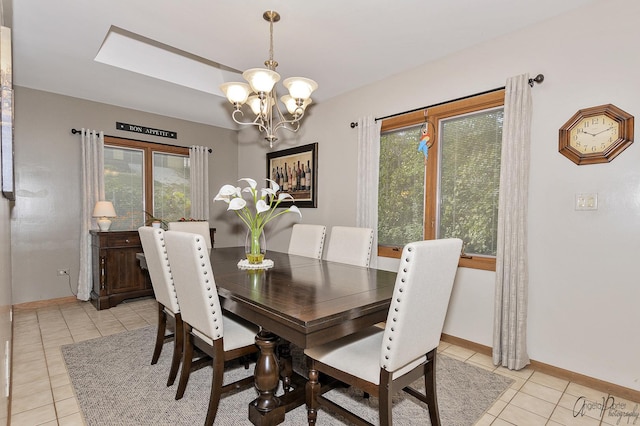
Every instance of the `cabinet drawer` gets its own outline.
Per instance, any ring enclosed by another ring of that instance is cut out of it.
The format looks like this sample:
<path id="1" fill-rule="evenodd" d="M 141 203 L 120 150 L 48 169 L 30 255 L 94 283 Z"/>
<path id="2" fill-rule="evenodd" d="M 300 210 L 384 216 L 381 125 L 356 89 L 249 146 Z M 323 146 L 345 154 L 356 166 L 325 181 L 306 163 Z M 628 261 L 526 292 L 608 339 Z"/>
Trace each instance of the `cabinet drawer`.
<path id="1" fill-rule="evenodd" d="M 141 246 L 140 238 L 137 232 L 127 232 L 119 233 L 108 232 L 104 233 L 100 233 L 100 248 L 128 247 Z"/>

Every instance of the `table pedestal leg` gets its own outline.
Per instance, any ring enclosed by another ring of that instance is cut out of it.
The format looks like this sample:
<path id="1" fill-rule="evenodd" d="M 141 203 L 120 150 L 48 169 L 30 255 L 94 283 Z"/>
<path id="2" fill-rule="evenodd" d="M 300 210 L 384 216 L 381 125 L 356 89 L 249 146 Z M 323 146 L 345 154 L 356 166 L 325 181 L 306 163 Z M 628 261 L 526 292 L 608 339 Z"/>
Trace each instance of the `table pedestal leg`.
<path id="1" fill-rule="evenodd" d="M 279 382 L 279 365 L 275 353 L 275 348 L 279 337 L 265 330 L 261 330 L 257 335 L 255 340 L 260 352 L 255 369 L 255 387 L 259 393 L 258 398 L 249 404 L 249 420 L 255 425 L 275 425 L 283 422 L 285 415 L 285 407 L 281 405 L 279 400 L 275 395 Z"/>
<path id="2" fill-rule="evenodd" d="M 278 356 L 280 364 L 280 379 L 281 377 L 284 392 L 289 392 L 292 388 L 292 380 L 291 380 L 293 372 L 292 365 L 292 357 L 291 352 L 290 343 L 285 341 L 280 343 L 278 347 Z"/>

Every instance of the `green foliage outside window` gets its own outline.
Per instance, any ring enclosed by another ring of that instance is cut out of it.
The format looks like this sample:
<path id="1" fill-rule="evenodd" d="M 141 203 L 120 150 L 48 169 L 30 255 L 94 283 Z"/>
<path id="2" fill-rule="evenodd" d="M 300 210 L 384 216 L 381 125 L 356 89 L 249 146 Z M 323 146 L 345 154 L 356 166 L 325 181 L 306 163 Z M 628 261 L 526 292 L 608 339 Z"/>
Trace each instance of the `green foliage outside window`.
<path id="1" fill-rule="evenodd" d="M 420 125 L 381 134 L 378 206 L 379 225 L 378 230 L 378 240 L 380 245 L 402 246 L 408 242 L 422 240 L 424 236 L 423 228 L 424 214 L 424 155 L 417 151 L 418 142 L 420 138 Z"/>
<path id="2" fill-rule="evenodd" d="M 465 253 L 489 256 L 495 256 L 497 244 L 498 194 L 500 174 L 500 163 L 503 117 L 503 109 L 501 108 L 441 121 L 440 142 L 440 200 L 437 238 L 457 237 L 465 241 Z"/>
<path id="3" fill-rule="evenodd" d="M 145 224 L 146 218 L 145 210 L 157 217 L 167 222 L 190 216 L 190 182 L 188 157 L 179 155 L 154 152 L 153 168 L 152 172 L 153 180 L 153 210 L 145 209 L 144 166 L 144 154 L 142 150 L 105 145 L 104 156 L 105 198 L 113 202 L 117 215 L 112 221 L 111 230 L 133 230 Z"/>
<path id="4" fill-rule="evenodd" d="M 496 256 L 497 236 L 498 201 L 503 114 L 503 107 L 441 120 L 439 132 L 439 174 L 436 234 L 438 238 L 458 237 L 465 241 L 465 253 L 474 255 Z M 425 167 L 423 154 L 417 151 L 421 125 L 386 132 L 381 135 L 378 219 L 378 239 L 380 245 L 400 246 L 424 238 L 424 211 L 425 199 Z"/>

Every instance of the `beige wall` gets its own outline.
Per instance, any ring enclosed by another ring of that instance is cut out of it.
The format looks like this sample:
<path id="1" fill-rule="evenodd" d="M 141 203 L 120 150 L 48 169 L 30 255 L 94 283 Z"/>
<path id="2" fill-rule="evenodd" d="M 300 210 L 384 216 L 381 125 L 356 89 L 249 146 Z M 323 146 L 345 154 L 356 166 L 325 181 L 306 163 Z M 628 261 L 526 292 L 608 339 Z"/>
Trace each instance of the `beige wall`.
<path id="1" fill-rule="evenodd" d="M 236 132 L 210 126 L 140 112 L 16 86 L 15 118 L 16 200 L 11 223 L 13 276 L 13 304 L 70 296 L 77 291 L 79 265 L 81 162 L 80 135 L 71 133 L 72 128 L 86 128 L 102 130 L 108 135 L 186 146 L 199 145 L 211 147 L 213 152 L 210 158 L 210 186 L 214 196 L 217 188 L 237 174 L 237 155 Z M 177 140 L 115 130 L 116 121 L 178 132 Z M 215 208 L 210 223 L 218 229 L 215 243 L 223 245 L 235 242 L 215 217 Z M 70 279 L 56 276 L 57 269 L 70 268 Z"/>
<path id="2" fill-rule="evenodd" d="M 318 209 L 302 209 L 302 222 L 332 225 L 355 225 L 356 149 L 357 131 L 348 124 L 365 115 L 379 117 L 503 86 L 508 77 L 524 73 L 545 74 L 545 82 L 533 89 L 534 112 L 532 134 L 529 204 L 529 260 L 530 270 L 528 332 L 527 342 L 532 359 L 640 391 L 640 340 L 635 337 L 640 329 L 640 288 L 637 270 L 637 258 L 640 251 L 640 145 L 638 140 L 611 163 L 578 167 L 558 153 L 558 129 L 579 109 L 611 102 L 636 117 L 636 140 L 640 111 L 640 81 L 637 77 L 640 59 L 634 52 L 640 39 L 640 3 L 633 0 L 601 0 L 549 21 L 477 46 L 311 107 L 302 133 L 276 149 L 314 142 L 319 142 L 319 188 Z M 460 268 L 445 326 L 445 333 L 488 346 L 492 344 L 494 273 Z M 255 176 L 254 170 L 264 171 L 264 150 L 243 142 L 251 139 L 250 134 L 239 135 L 239 175 Z M 576 211 L 573 206 L 575 193 L 598 193 L 598 211 Z M 290 230 L 273 231 L 269 241 L 270 248 L 285 250 Z M 425 41 L 425 49 L 438 40 Z M 395 268 L 394 261 L 382 266 Z M 615 24 L 613 32 L 605 23 Z"/>

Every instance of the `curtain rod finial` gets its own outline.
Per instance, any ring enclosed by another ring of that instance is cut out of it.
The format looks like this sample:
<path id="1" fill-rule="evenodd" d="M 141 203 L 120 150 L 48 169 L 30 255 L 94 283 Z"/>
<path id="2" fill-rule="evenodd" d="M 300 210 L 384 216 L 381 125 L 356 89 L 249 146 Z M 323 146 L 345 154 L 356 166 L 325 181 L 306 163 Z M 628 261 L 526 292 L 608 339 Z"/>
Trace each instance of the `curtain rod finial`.
<path id="1" fill-rule="evenodd" d="M 539 74 L 535 77 L 529 80 L 529 84 L 532 88 L 535 82 L 539 84 L 543 82 L 544 80 L 544 76 L 543 74 Z"/>

